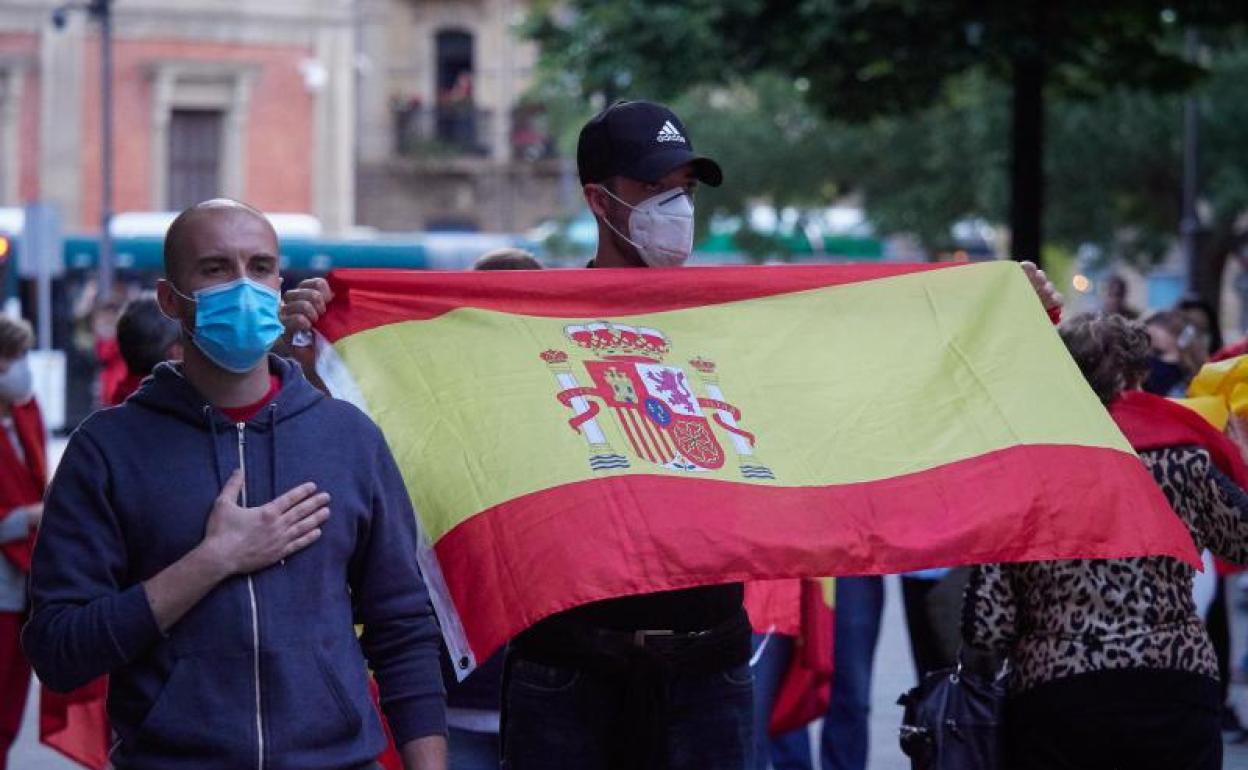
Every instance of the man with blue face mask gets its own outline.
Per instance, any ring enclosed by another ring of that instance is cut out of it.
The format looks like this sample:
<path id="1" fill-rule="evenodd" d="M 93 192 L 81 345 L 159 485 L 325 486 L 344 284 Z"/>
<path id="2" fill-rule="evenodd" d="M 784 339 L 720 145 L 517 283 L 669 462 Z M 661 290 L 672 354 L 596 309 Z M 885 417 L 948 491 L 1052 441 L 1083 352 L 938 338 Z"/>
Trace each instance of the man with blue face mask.
<path id="1" fill-rule="evenodd" d="M 55 690 L 70 690 L 109 674 L 108 718 L 118 740 L 111 759 L 115 768 L 288 768 L 336 770 L 371 768 L 386 743 L 368 691 L 368 670 L 375 671 L 383 706 L 407 770 L 445 770 L 445 704 L 439 668 L 437 629 L 415 559 L 414 519 L 402 480 L 378 428 L 354 407 L 325 397 L 305 380 L 297 367 L 267 353 L 280 334 L 278 239 L 262 213 L 235 201 L 212 200 L 186 210 L 172 224 L 165 241 L 166 278 L 158 284 L 158 303 L 182 327 L 184 362 L 162 364 L 123 405 L 94 414 L 74 432 L 50 489 L 31 574 L 32 612 L 22 643 L 41 679 Z"/>

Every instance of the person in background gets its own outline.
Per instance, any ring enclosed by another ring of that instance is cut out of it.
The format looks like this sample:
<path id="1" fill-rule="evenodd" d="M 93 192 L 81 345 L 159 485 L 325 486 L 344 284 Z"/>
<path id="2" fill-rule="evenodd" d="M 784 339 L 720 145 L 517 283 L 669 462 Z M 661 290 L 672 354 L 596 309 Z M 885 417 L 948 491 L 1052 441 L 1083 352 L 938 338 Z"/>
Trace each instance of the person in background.
<path id="1" fill-rule="evenodd" d="M 110 392 L 105 394 L 105 405 L 110 406 L 118 405 L 139 388 L 143 379 L 150 375 L 158 364 L 167 360 L 179 360 L 183 357 L 178 323 L 165 316 L 159 307 L 155 292 L 145 292 L 128 302 L 123 308 L 116 327 L 116 339 L 120 354 L 126 365 L 126 376 Z"/>
<path id="2" fill-rule="evenodd" d="M 909 639 L 918 683 L 933 672 L 956 664 L 957 647 L 950 649 L 946 641 L 951 632 L 956 639 L 961 606 L 947 607 L 935 601 L 941 597 L 937 591 L 946 579 L 963 586 L 962 572 L 942 567 L 903 574 L 901 578 L 902 596 Z"/>
<path id="3" fill-rule="evenodd" d="M 1193 601 L 1193 567 L 1172 557 L 1140 557 L 1109 560 L 1061 561 L 979 566 L 973 570 L 964 605 L 963 634 L 968 644 L 981 649 L 1006 652 L 1012 665 L 1005 719 L 1005 766 L 1018 770 L 1129 768 L 1136 770 L 1218 770 L 1222 756 L 1217 662 Z M 1206 547 L 1222 557 L 1242 563 L 1248 556 L 1248 472 L 1236 446 L 1191 410 L 1138 389 L 1149 372 L 1150 338 L 1143 326 L 1116 315 L 1085 314 L 1072 319 L 1060 332 L 1077 365 L 1189 530 L 1198 550 Z"/>
<path id="4" fill-rule="evenodd" d="M 1203 352 L 1199 362 L 1202 366 L 1206 362 L 1211 354 L 1223 349 L 1224 342 L 1214 309 L 1209 303 L 1195 295 L 1187 295 L 1177 304 L 1176 309 L 1183 317 L 1192 331 L 1188 333 L 1195 336 L 1191 344 L 1194 349 Z"/>
<path id="5" fill-rule="evenodd" d="M 474 264 L 472 269 L 481 271 L 508 270 L 535 270 L 542 269 L 542 265 L 534 255 L 522 249 L 516 248 L 499 248 L 483 254 Z"/>
<path id="6" fill-rule="evenodd" d="M 825 770 L 865 770 L 869 753 L 871 686 L 875 656 L 879 639 L 884 601 L 884 579 L 880 576 L 837 577 L 835 584 L 833 667 L 831 698 L 820 735 L 819 766 Z M 811 749 L 807 730 L 796 730 L 773 738 L 770 747 L 773 766 L 779 770 L 803 770 L 811 768 Z"/>
<path id="7" fill-rule="evenodd" d="M 20 628 L 27 609 L 27 581 L 35 533 L 41 521 L 46 474 L 46 436 L 39 407 L 33 395 L 32 378 L 27 354 L 34 342 L 34 335 L 26 322 L 0 315 L 0 422 L 4 426 L 0 442 L 0 604 L 0 770 L 6 767 L 8 753 L 20 728 L 31 676 L 31 668 L 20 647 Z"/>
<path id="8" fill-rule="evenodd" d="M 1140 312 L 1130 305 L 1128 299 L 1128 288 L 1127 283 L 1123 277 L 1117 274 L 1111 274 L 1105 281 L 1104 287 L 1105 295 L 1102 305 L 1103 312 L 1110 314 L 1117 314 L 1132 320 L 1138 319 Z"/>
<path id="9" fill-rule="evenodd" d="M 1143 323 L 1150 341 L 1150 352 L 1148 358 L 1148 373 L 1142 385 L 1143 390 L 1156 395 L 1180 397 L 1185 395 L 1187 386 L 1196 371 L 1190 351 L 1193 338 L 1188 325 L 1182 315 L 1175 311 L 1159 311 L 1149 315 Z"/>

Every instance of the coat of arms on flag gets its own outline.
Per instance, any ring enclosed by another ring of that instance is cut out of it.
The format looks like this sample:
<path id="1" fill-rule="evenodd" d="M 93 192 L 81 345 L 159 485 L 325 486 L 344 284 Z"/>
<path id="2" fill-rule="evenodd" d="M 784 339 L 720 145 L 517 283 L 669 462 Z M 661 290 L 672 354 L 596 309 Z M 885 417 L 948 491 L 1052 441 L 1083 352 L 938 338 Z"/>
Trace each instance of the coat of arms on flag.
<path id="1" fill-rule="evenodd" d="M 575 413 L 568 423 L 586 439 L 590 454 L 589 465 L 595 471 L 631 468 L 630 456 L 617 452 L 600 417 L 602 404 L 611 411 L 616 430 L 633 457 L 672 470 L 694 473 L 718 470 L 726 464 L 727 456 L 712 421 L 730 442 L 741 476 L 748 479 L 775 480 L 774 472 L 758 460 L 755 452 L 756 436 L 740 427 L 741 411 L 726 401 L 719 385 L 716 363 L 698 356 L 688 362 L 705 397 L 696 394 L 694 382 L 683 368 L 663 359 L 672 351 L 668 338 L 658 329 L 600 321 L 564 326 L 564 334 L 574 352 L 585 357 L 582 363 L 591 385 L 582 385 L 570 355 L 563 350 L 549 349 L 540 354 L 560 387 L 557 400 Z"/>

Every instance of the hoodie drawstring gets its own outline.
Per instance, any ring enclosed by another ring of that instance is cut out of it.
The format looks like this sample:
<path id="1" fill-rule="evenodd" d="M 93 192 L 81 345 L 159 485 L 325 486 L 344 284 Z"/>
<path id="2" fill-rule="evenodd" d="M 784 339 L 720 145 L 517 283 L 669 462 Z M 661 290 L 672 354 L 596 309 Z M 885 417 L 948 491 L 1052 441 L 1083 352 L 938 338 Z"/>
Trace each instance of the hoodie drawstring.
<path id="1" fill-rule="evenodd" d="M 278 461 L 279 453 L 277 449 L 276 418 L 277 406 L 276 399 L 268 405 L 269 421 L 270 475 L 270 499 L 276 499 L 278 495 Z"/>
<path id="2" fill-rule="evenodd" d="M 225 482 L 223 475 L 222 466 L 219 455 L 218 438 L 218 433 L 215 419 L 213 418 L 212 409 L 210 405 L 205 404 L 202 408 L 203 415 L 209 427 L 211 435 L 211 452 L 213 460 L 214 471 L 217 479 L 217 485 L 218 489 L 224 486 Z"/>

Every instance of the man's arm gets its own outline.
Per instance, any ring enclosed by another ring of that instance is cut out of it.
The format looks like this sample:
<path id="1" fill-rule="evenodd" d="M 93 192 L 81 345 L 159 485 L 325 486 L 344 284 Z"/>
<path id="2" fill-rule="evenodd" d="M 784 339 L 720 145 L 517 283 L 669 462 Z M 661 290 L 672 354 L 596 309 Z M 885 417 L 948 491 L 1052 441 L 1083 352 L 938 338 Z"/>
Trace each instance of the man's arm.
<path id="1" fill-rule="evenodd" d="M 448 749 L 447 740 L 444 736 L 436 735 L 412 740 L 402 746 L 400 753 L 405 770 L 446 770 Z"/>
<path id="2" fill-rule="evenodd" d="M 238 568 L 256 568 L 255 555 L 274 553 L 263 534 L 277 529 L 272 524 L 244 529 L 239 526 L 243 508 L 215 505 L 208 541 L 144 584 L 129 584 L 129 561 L 121 525 L 106 494 L 111 485 L 103 455 L 87 431 L 79 430 L 70 442 L 50 488 L 32 562 L 31 581 L 32 615 L 23 632 L 23 647 L 41 680 L 57 691 L 72 690 L 139 657 L 215 585 Z M 321 522 L 328 512 L 319 507 L 314 517 L 305 507 L 281 522 L 288 527 L 279 536 L 303 545 L 307 534 L 297 534 L 311 522 Z M 298 502 L 322 499 L 301 487 Z M 300 528 L 290 531 L 292 517 L 302 515 Z M 236 495 L 242 479 L 231 479 Z"/>
<path id="3" fill-rule="evenodd" d="M 381 705 L 404 759 L 407 770 L 445 770 L 446 708 L 439 656 L 440 635 L 416 561 L 417 539 L 414 513 L 396 465 L 376 426 L 368 425 L 375 437 L 371 463 L 372 502 L 370 523 L 352 559 L 350 578 L 357 622 L 365 627 L 359 640 L 379 684 Z"/>

